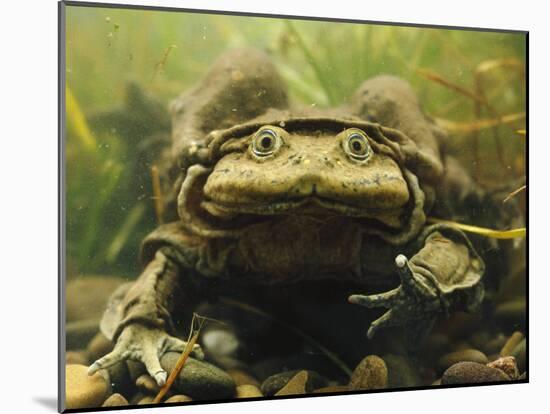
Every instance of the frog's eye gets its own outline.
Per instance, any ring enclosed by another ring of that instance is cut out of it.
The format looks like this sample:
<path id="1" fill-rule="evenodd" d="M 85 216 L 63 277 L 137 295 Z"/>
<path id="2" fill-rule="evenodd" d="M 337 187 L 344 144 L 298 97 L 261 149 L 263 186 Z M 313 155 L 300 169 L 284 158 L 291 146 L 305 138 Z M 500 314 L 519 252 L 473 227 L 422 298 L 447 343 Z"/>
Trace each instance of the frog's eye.
<path id="1" fill-rule="evenodd" d="M 255 155 L 261 157 L 269 156 L 278 150 L 281 145 L 282 140 L 280 136 L 277 132 L 273 130 L 268 128 L 264 128 L 257 132 L 253 139 L 252 144 L 252 150 Z"/>
<path id="2" fill-rule="evenodd" d="M 343 148 L 347 155 L 353 159 L 360 161 L 364 161 L 370 156 L 371 152 L 371 148 L 366 135 L 361 131 L 352 131 L 343 142 Z"/>

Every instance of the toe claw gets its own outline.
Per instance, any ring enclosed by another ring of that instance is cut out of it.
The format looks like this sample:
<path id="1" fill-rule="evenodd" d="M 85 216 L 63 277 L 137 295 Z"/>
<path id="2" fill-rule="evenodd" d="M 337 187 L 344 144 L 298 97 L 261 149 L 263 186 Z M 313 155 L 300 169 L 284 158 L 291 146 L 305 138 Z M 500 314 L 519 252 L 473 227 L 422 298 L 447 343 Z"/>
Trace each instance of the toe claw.
<path id="1" fill-rule="evenodd" d="M 161 387 L 165 385 L 167 377 L 167 373 L 164 371 L 160 371 L 154 374 L 154 378 L 158 385 Z"/>

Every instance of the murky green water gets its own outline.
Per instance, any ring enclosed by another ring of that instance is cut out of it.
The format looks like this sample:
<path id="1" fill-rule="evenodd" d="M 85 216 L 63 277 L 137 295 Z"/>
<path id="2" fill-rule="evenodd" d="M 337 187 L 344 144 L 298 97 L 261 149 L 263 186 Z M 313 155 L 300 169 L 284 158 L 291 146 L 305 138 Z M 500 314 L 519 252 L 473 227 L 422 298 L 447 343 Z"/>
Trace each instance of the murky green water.
<path id="1" fill-rule="evenodd" d="M 197 84 L 219 55 L 232 48 L 254 47 L 268 53 L 288 88 L 291 105 L 322 108 L 346 104 L 363 80 L 381 74 L 395 75 L 410 82 L 426 115 L 450 134 L 442 146 L 459 160 L 473 181 L 498 202 L 465 212 L 457 205 L 451 220 L 469 217 L 467 223 L 499 230 L 524 227 L 525 190 L 503 201 L 512 191 L 521 189 L 525 182 L 526 51 L 524 34 L 435 29 L 151 11 L 72 7 L 66 9 L 66 67 L 67 129 L 66 144 L 67 280 L 70 287 L 68 301 L 69 349 L 83 349 L 94 334 L 108 295 L 123 281 L 134 280 L 142 269 L 138 258 L 140 242 L 159 225 L 153 170 L 159 167 L 163 151 L 170 148 L 171 122 L 168 107 L 171 101 Z M 320 342 L 330 347 L 352 370 L 358 362 L 356 355 L 382 354 L 390 372 L 390 387 L 427 385 L 440 378 L 450 352 L 467 349 L 482 350 L 492 362 L 515 330 L 525 333 L 525 250 L 521 237 L 499 243 L 474 234 L 471 239 L 482 244 L 491 269 L 485 282 L 487 290 L 482 312 L 472 317 L 462 313 L 438 321 L 425 349 L 411 362 L 400 354 L 403 344 L 390 335 L 378 342 L 352 351 L 338 343 L 348 329 L 357 329 L 361 339 L 373 318 L 352 324 L 346 312 L 322 314 L 307 287 L 290 292 L 274 287 L 268 295 L 279 293 L 288 299 L 285 306 L 299 308 L 299 316 L 278 319 L 268 311 L 268 317 L 240 310 L 223 308 L 203 311 L 219 319 L 230 317 L 259 329 L 242 332 L 238 339 L 221 329 L 213 334 L 213 342 L 249 342 L 238 352 L 252 364 L 262 363 L 265 348 L 273 356 L 273 342 L 268 339 L 273 334 L 288 338 L 276 346 L 283 353 L 293 353 L 298 342 L 302 357 L 293 369 L 316 367 L 318 357 L 332 367 L 323 373 L 343 384 L 341 367 L 318 346 Z M 334 325 L 334 332 L 307 339 L 299 326 L 321 317 Z M 503 222 L 498 214 L 513 204 L 517 207 L 512 221 Z M 333 288 L 318 284 L 318 298 Z M 302 307 L 288 298 L 313 300 Z M 343 297 L 352 292 L 340 285 Z M 162 189 L 169 188 L 171 183 L 162 182 Z"/>

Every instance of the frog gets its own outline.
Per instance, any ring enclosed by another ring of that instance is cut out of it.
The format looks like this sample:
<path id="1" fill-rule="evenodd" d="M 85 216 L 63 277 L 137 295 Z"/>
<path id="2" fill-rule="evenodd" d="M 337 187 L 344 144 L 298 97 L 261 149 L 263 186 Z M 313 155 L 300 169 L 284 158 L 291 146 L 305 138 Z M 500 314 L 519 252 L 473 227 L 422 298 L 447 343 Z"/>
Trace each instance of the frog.
<path id="1" fill-rule="evenodd" d="M 181 94 L 170 105 L 172 127 L 170 147 L 163 153 L 167 219 L 142 241 L 140 256 L 145 267 L 134 283 L 105 314 L 100 329 L 115 344 L 113 350 L 90 365 L 89 374 L 129 359 L 141 362 L 160 387 L 166 383 L 167 374 L 158 361 L 168 351 L 183 351 L 188 343 L 177 335 L 177 321 L 188 321 L 198 304 L 217 295 L 220 281 L 249 286 L 276 286 L 304 281 L 314 285 L 328 279 L 361 286 L 361 290 L 339 300 L 348 305 L 385 310 L 382 315 L 371 322 L 366 335 L 370 340 L 382 329 L 401 326 L 414 339 L 427 335 L 438 316 L 460 310 L 475 312 L 483 301 L 485 262 L 469 238 L 456 227 L 428 222 L 444 198 L 460 192 L 462 199 L 480 192 L 460 163 L 445 153 L 446 133 L 424 112 L 410 83 L 391 75 L 379 75 L 364 81 L 342 105 L 328 109 L 317 105 L 291 105 L 287 88 L 271 56 L 256 49 L 233 49 L 219 57 L 197 85 Z M 375 281 L 386 288 L 375 294 L 369 289 Z M 204 357 L 200 345 L 194 345 L 193 356 Z"/>

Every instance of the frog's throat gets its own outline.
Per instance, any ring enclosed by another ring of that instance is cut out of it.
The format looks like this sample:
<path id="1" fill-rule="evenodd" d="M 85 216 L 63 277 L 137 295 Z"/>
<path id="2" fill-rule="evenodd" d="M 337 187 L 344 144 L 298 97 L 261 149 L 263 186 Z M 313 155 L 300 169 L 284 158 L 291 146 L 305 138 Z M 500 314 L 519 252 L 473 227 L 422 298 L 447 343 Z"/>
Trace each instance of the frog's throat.
<path id="1" fill-rule="evenodd" d="M 250 223 L 244 218 L 236 216 L 233 220 L 221 220 L 208 213 L 201 205 L 204 199 L 203 188 L 205 182 L 212 169 L 196 163 L 188 169 L 178 196 L 178 213 L 184 227 L 192 233 L 205 238 L 238 238 Z M 425 224 L 426 218 L 424 210 L 425 202 L 425 195 L 419 185 L 417 176 L 407 169 L 403 167 L 403 175 L 406 181 L 411 195 L 409 203 L 409 215 L 403 226 L 399 230 L 364 226 L 363 231 L 367 234 L 373 234 L 394 245 L 404 244 L 416 237 Z M 270 219 L 266 216 L 264 220 Z"/>

